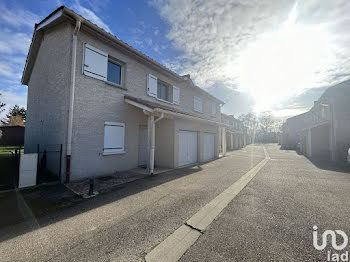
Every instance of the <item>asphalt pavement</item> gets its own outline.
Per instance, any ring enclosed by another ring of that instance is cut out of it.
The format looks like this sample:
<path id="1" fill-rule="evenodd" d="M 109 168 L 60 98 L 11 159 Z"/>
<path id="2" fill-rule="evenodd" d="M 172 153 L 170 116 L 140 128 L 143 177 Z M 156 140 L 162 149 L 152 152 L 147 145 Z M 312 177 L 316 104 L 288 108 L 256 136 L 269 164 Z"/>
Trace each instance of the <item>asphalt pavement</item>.
<path id="1" fill-rule="evenodd" d="M 293 151 L 282 150 L 276 145 L 265 145 L 271 159 L 210 226 L 207 230 L 185 254 L 180 261 L 323 261 L 327 261 L 328 251 L 340 255 L 350 250 L 349 243 L 345 249 L 338 251 L 333 249 L 329 237 L 327 247 L 321 251 L 316 250 L 313 245 L 313 226 L 317 225 L 318 229 L 319 244 L 321 244 L 321 235 L 326 230 L 342 230 L 350 237 L 350 174 L 334 168 L 322 162 L 322 169 L 303 156 Z M 341 244 L 343 239 L 337 234 L 337 243 Z"/>
<path id="2" fill-rule="evenodd" d="M 263 145 L 251 145 L 242 149 L 230 152 L 223 158 L 196 166 L 173 170 L 165 173 L 124 184 L 112 192 L 100 195 L 92 199 L 39 218 L 34 215 L 23 223 L 10 227 L 0 228 L 0 261 L 144 261 L 145 256 L 207 204 L 236 182 L 250 170 L 265 159 Z M 293 151 L 280 150 L 278 145 L 264 145 L 270 159 L 207 228 L 181 258 L 182 261 L 326 261 L 327 251 L 335 252 L 329 243 L 324 251 L 319 251 L 314 248 L 312 242 L 313 225 L 317 225 L 319 229 L 319 236 L 326 230 L 342 230 L 350 236 L 350 174 L 334 168 L 324 163 L 316 164 Z M 342 252 L 350 249 L 348 245 Z"/>
<path id="3" fill-rule="evenodd" d="M 123 185 L 114 191 L 107 194 L 102 194 L 90 200 L 38 219 L 34 216 L 25 222 L 14 226 L 0 229 L 0 261 L 143 261 L 146 254 L 162 241 L 202 207 L 218 195 L 253 167 L 265 158 L 262 146 L 249 146 L 243 149 L 227 153 L 226 157 L 193 167 L 178 169 L 152 177 L 142 179 Z"/>

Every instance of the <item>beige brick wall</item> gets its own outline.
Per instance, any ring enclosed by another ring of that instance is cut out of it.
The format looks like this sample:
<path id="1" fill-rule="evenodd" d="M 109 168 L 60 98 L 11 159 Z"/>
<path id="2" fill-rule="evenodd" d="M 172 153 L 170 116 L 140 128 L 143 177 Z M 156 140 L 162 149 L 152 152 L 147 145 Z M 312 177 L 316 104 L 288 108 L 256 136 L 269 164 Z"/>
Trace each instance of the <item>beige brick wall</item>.
<path id="1" fill-rule="evenodd" d="M 68 24 L 64 24 L 49 31 L 45 32 L 33 69 L 31 77 L 28 85 L 27 110 L 25 137 L 25 153 L 37 152 L 37 144 L 41 145 L 46 144 L 54 145 L 63 144 L 63 149 L 65 150 L 68 113 L 68 101 L 70 77 L 71 53 L 71 46 L 73 28 Z M 65 164 L 63 157 L 62 168 Z"/>
<path id="2" fill-rule="evenodd" d="M 202 92 L 191 86 L 189 81 L 184 81 L 166 73 L 160 73 L 159 69 L 132 56 L 126 55 L 126 51 L 120 50 L 111 44 L 87 32 L 83 25 L 78 37 L 75 98 L 74 105 L 71 168 L 71 179 L 76 180 L 83 177 L 105 175 L 138 167 L 139 125 L 147 125 L 147 116 L 139 109 L 125 103 L 123 96 L 127 94 L 157 102 L 213 120 L 220 121 L 220 110 L 218 102 Z M 67 129 L 72 38 L 73 28 L 72 24 L 53 28 L 52 32 L 47 32 L 41 45 L 29 84 L 28 99 L 28 116 L 26 132 L 26 152 L 35 150 L 29 144 L 44 143 L 61 143 L 65 146 L 63 154 L 65 157 L 65 149 Z M 218 133 L 218 127 L 197 122 L 177 119 L 173 120 L 164 119 L 156 124 L 156 141 L 155 162 L 156 166 L 171 167 L 177 167 L 178 149 L 178 133 L 179 129 L 188 130 L 194 130 L 200 132 L 199 139 L 200 151 L 199 158 L 202 159 L 202 148 L 201 141 L 203 132 Z M 105 82 L 82 74 L 83 52 L 84 42 L 108 53 L 112 57 L 125 63 L 124 89 L 115 86 Z M 105 121 L 120 122 L 125 123 L 125 153 L 116 155 L 103 155 L 104 133 L 104 125 Z M 165 103 L 147 95 L 146 91 L 148 74 L 153 74 L 163 81 L 180 88 L 180 105 Z M 193 99 L 194 95 L 202 98 L 203 106 L 203 113 L 196 113 L 193 109 Z M 211 103 L 216 103 L 216 117 L 211 117 Z M 220 144 L 216 140 L 217 148 Z M 63 172 L 65 169 L 63 160 Z"/>

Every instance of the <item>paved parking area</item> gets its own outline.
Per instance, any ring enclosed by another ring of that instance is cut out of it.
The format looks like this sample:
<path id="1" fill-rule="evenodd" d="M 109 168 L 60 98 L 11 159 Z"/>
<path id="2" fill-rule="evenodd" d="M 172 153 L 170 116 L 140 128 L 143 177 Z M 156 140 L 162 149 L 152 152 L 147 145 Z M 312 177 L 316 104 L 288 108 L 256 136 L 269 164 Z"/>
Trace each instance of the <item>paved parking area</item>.
<path id="1" fill-rule="evenodd" d="M 186 252 L 180 261 L 322 261 L 327 261 L 327 251 L 335 252 L 330 243 L 324 251 L 317 251 L 313 246 L 312 232 L 315 224 L 319 229 L 319 237 L 326 230 L 343 230 L 350 237 L 350 174 L 332 168 L 320 169 L 306 158 L 291 151 L 280 150 L 276 145 L 265 145 L 271 159 L 254 178 L 228 206 L 200 237 L 194 245 Z M 350 250 L 349 244 L 343 252 L 337 251 L 339 254 Z M 339 243 L 343 239 L 339 236 Z"/>
<path id="2" fill-rule="evenodd" d="M 246 148 L 228 153 L 226 157 L 194 167 L 178 169 L 152 177 L 145 178 L 122 185 L 116 190 L 107 194 L 100 195 L 93 199 L 59 211 L 39 219 L 33 217 L 26 222 L 15 226 L 0 229 L 0 261 L 143 261 L 145 254 L 162 241 L 202 207 L 237 180 L 265 157 L 262 146 L 248 146 Z"/>

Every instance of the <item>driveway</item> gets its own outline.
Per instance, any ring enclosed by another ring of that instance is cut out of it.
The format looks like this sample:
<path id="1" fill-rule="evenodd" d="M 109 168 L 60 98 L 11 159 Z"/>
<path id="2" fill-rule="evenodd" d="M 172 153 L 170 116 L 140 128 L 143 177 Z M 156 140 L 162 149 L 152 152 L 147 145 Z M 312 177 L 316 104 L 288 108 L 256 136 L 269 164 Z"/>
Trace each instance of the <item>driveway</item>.
<path id="1" fill-rule="evenodd" d="M 162 241 L 202 207 L 232 184 L 253 167 L 265 158 L 262 146 L 249 146 L 240 150 L 229 152 L 226 157 L 194 167 L 179 169 L 126 184 L 115 191 L 100 195 L 93 199 L 59 211 L 38 219 L 32 216 L 24 223 L 0 229 L 0 261 L 143 261 L 145 254 Z M 30 209 L 25 212 L 30 215 Z"/>
<path id="2" fill-rule="evenodd" d="M 350 246 L 341 251 L 337 251 L 333 249 L 329 240 L 327 247 L 322 251 L 316 250 L 313 246 L 313 225 L 318 227 L 319 244 L 321 244 L 321 235 L 326 230 L 343 230 L 350 238 L 350 174 L 333 168 L 325 163 L 322 170 L 303 156 L 297 154 L 293 151 L 280 150 L 276 145 L 266 145 L 267 152 L 271 158 L 268 162 L 253 179 L 228 206 L 200 237 L 194 245 L 186 252 L 180 261 L 239 261 L 243 260 L 252 261 L 327 261 L 327 252 L 341 254 L 350 250 Z M 338 244 L 342 244 L 342 238 L 338 235 Z"/>

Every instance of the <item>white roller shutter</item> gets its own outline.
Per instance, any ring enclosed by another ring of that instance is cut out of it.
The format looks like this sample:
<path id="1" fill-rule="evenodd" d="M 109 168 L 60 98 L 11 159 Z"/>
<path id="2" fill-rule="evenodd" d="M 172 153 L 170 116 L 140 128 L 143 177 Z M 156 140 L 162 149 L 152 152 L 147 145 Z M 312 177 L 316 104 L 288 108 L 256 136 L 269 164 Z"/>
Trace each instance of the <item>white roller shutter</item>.
<path id="1" fill-rule="evenodd" d="M 180 103 L 180 89 L 177 87 L 173 86 L 173 103 L 179 105 Z"/>
<path id="2" fill-rule="evenodd" d="M 108 56 L 108 54 L 90 45 L 86 44 L 84 46 L 84 54 L 83 73 L 86 75 L 102 80 L 106 80 L 107 78 Z"/>
<path id="3" fill-rule="evenodd" d="M 104 153 L 107 154 L 120 153 L 124 152 L 124 146 L 125 128 L 125 124 L 123 123 L 109 122 L 105 122 L 104 131 Z"/>
<path id="4" fill-rule="evenodd" d="M 150 74 L 148 75 L 147 88 L 147 93 L 148 95 L 153 97 L 157 97 L 157 77 Z"/>

